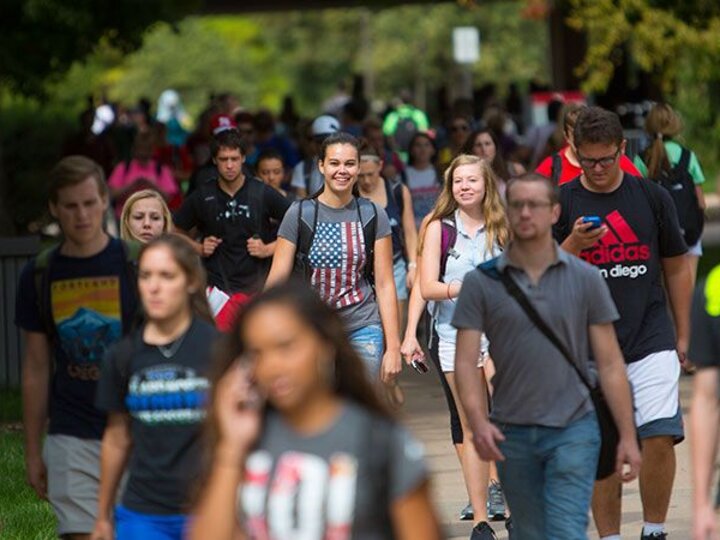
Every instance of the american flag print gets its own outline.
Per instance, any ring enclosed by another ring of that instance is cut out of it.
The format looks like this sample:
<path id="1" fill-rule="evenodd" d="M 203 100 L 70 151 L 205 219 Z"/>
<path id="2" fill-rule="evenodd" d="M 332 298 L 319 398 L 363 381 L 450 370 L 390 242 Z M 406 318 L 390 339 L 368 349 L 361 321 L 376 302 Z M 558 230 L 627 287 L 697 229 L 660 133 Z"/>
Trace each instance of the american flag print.
<path id="1" fill-rule="evenodd" d="M 309 256 L 312 271 L 311 284 L 318 292 L 323 300 L 329 305 L 337 309 L 357 304 L 364 300 L 364 295 L 360 288 L 360 281 L 366 261 L 365 254 L 365 241 L 362 227 L 359 222 L 347 222 L 333 223 L 319 222 L 317 226 Z"/>

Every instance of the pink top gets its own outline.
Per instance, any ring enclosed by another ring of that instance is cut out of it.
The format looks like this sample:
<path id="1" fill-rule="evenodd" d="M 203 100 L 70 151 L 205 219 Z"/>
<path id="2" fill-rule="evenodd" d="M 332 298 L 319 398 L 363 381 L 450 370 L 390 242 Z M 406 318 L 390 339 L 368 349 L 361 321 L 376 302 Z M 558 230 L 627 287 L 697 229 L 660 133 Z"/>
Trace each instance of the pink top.
<path id="1" fill-rule="evenodd" d="M 179 189 L 170 168 L 163 164 L 159 169 L 156 160 L 151 160 L 145 164 L 141 164 L 138 160 L 132 160 L 128 167 L 124 161 L 115 166 L 109 179 L 108 184 L 111 189 L 123 189 L 131 185 L 140 178 L 146 178 L 153 186 L 143 185 L 138 186 L 138 190 L 153 187 L 163 194 L 167 199 L 171 198 L 178 193 Z M 119 215 L 125 201 L 133 192 L 129 192 L 125 196 L 115 200 L 116 211 Z"/>

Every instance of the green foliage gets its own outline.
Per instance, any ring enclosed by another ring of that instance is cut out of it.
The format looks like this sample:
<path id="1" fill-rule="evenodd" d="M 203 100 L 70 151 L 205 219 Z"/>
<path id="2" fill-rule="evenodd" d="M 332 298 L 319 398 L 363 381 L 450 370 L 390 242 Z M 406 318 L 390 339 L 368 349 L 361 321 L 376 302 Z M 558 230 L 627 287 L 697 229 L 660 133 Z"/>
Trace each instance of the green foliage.
<path id="1" fill-rule="evenodd" d="M 21 433 L 0 427 L 0 477 L 2 481 L 0 485 L 0 538 L 11 540 L 45 540 L 54 538 L 55 519 L 48 503 L 38 499 L 34 493 L 25 482 L 25 477 L 22 438 Z"/>
<path id="2" fill-rule="evenodd" d="M 3 149 L 3 157 L 7 186 L 7 205 L 19 230 L 25 230 L 29 223 L 46 212 L 46 176 L 49 169 L 60 157 L 61 144 L 65 136 L 74 129 L 77 123 L 75 112 L 58 106 L 42 105 L 35 100 L 26 98 L 0 96 L 0 125 L 4 126 L 0 132 L 0 143 Z"/>
<path id="3" fill-rule="evenodd" d="M 589 43 L 588 53 L 578 72 L 584 79 L 584 88 L 588 91 L 604 91 L 612 77 L 616 64 L 621 60 L 620 53 L 622 48 L 627 47 L 633 59 L 641 69 L 652 74 L 665 91 L 670 93 L 676 90 L 680 69 L 687 64 L 692 65 L 696 73 L 695 81 L 701 82 L 720 77 L 720 9 L 711 9 L 709 4 L 701 1 L 672 4 L 676 6 L 684 5 L 678 10 L 661 7 L 668 2 L 654 0 L 570 0 L 573 11 L 567 23 L 577 29 L 587 32 Z M 701 14 L 707 14 L 700 23 L 697 19 Z"/>
<path id="4" fill-rule="evenodd" d="M 124 51 L 130 50 L 138 45 L 147 26 L 158 20 L 176 20 L 199 5 L 198 0 L 124 0 L 120 2 L 111 0 L 3 0 L 0 21 L 0 71 L 3 85 L 24 94 L 44 95 L 47 81 L 63 73 L 71 64 L 89 54 L 101 38 L 105 37 L 115 46 Z"/>
<path id="5" fill-rule="evenodd" d="M 364 9 L 301 11 L 267 15 L 244 16 L 190 17 L 173 26 L 161 23 L 148 28 L 141 49 L 124 58 L 105 39 L 85 62 L 75 64 L 61 84 L 54 86 L 55 98 L 67 104 L 80 99 L 89 91 L 97 95 L 105 92 L 113 99 L 129 103 L 141 96 L 157 97 L 165 88 L 177 88 L 191 113 L 197 113 L 206 103 L 210 92 L 231 91 L 249 108 L 266 107 L 277 110 L 284 95 L 291 94 L 302 111 L 314 115 L 322 102 L 333 93 L 339 81 L 347 81 L 353 73 L 372 71 L 375 81 L 375 98 L 391 98 L 400 88 L 411 87 L 420 79 L 429 89 L 452 83 L 451 33 L 454 26 L 465 25 L 478 26 L 482 37 L 482 57 L 473 70 L 476 83 L 494 82 L 502 87 L 512 81 L 523 83 L 535 78 L 547 83 L 546 54 L 547 35 L 544 22 L 521 18 L 522 3 L 493 3 L 470 9 L 452 4 L 400 7 L 374 12 Z"/>

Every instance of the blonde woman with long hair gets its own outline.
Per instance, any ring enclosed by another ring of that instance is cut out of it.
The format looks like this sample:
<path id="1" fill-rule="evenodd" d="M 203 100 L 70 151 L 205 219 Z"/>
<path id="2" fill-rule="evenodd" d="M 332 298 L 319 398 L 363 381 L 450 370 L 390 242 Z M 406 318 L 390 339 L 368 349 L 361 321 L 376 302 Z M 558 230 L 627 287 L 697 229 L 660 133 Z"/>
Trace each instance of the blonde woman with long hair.
<path id="1" fill-rule="evenodd" d="M 150 189 L 146 189 L 134 193 L 128 198 L 122 209 L 120 223 L 120 235 L 123 240 L 136 241 L 144 244 L 165 233 L 172 232 L 172 218 L 168 207 L 162 195 L 157 191 Z"/>
<path id="2" fill-rule="evenodd" d="M 431 350 L 436 351 L 438 362 L 451 390 L 459 413 L 464 439 L 471 441 L 466 416 L 460 406 L 454 376 L 454 364 L 456 331 L 451 323 L 457 297 L 465 274 L 484 261 L 497 256 L 508 240 L 509 235 L 505 211 L 498 188 L 498 182 L 489 163 L 479 157 L 464 154 L 455 158 L 445 172 L 444 183 L 423 238 L 420 277 L 421 292 L 424 299 L 435 303 L 433 329 L 437 343 Z M 474 525 L 471 540 L 490 540 L 496 537 L 488 523 L 487 492 L 489 464 L 481 461 L 472 444 L 463 445 L 461 462 L 465 483 L 473 510 Z M 483 369 L 487 347 L 484 347 L 478 358 L 478 376 L 484 376 Z"/>

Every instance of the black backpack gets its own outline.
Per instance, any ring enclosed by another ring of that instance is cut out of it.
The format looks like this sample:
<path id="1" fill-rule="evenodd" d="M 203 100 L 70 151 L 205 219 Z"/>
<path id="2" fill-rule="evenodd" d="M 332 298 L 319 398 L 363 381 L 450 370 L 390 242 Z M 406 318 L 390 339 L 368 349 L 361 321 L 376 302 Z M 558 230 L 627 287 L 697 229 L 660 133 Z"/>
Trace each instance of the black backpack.
<path id="1" fill-rule="evenodd" d="M 304 199 L 299 202 L 298 215 L 298 237 L 293 274 L 300 279 L 308 283 L 310 282 L 312 271 L 309 256 L 318 222 L 319 204 L 318 199 Z M 356 197 L 357 205 L 358 219 L 361 224 L 365 223 L 362 227 L 365 244 L 365 259 L 364 276 L 370 285 L 374 288 L 374 254 L 377 225 L 377 210 L 374 203 L 362 197 Z M 367 215 L 370 217 L 365 224 Z"/>
<path id="2" fill-rule="evenodd" d="M 692 246 L 696 244 L 702 235 L 704 224 L 704 212 L 700 207 L 693 179 L 688 170 L 691 154 L 689 150 L 683 147 L 679 162 L 669 170 L 662 170 L 658 176 L 651 179 L 668 191 L 675 205 L 679 220 L 680 227 L 687 245 Z"/>

